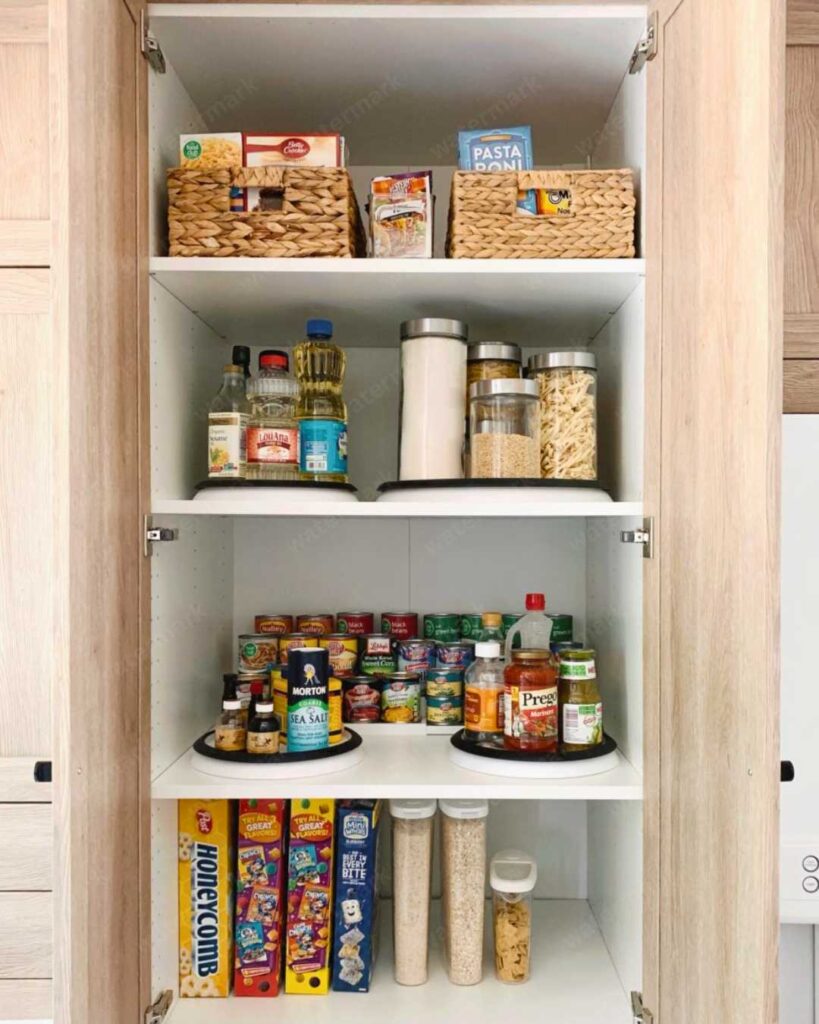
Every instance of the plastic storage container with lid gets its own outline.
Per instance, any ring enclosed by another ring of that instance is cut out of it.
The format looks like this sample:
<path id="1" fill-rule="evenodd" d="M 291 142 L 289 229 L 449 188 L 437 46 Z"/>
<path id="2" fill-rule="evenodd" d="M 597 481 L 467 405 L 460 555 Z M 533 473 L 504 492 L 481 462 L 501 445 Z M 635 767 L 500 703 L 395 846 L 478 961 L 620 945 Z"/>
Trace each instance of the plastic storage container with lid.
<path id="1" fill-rule="evenodd" d="M 537 879 L 537 865 L 531 856 L 520 851 L 506 850 L 493 855 L 490 866 L 490 886 L 492 890 L 495 973 L 498 980 L 507 983 L 519 983 L 527 981 L 530 973 L 532 917 L 532 895 Z"/>
<path id="2" fill-rule="evenodd" d="M 594 481 L 598 475 L 597 452 L 597 362 L 593 353 L 583 350 L 536 354 L 529 358 L 528 374 L 537 381 L 540 399 L 540 437 L 542 477 L 549 479 Z"/>
<path id="3" fill-rule="evenodd" d="M 428 975 L 429 913 L 434 818 L 437 806 L 435 800 L 409 799 L 389 801 L 392 825 L 393 905 L 394 973 L 396 982 L 403 985 L 419 985 L 425 983 Z"/>
<path id="4" fill-rule="evenodd" d="M 463 476 L 463 444 L 464 436 L 467 341 L 468 329 L 466 324 L 457 320 L 442 318 L 422 318 L 403 322 L 400 329 L 401 347 L 401 401 L 399 455 L 400 480 L 458 479 Z"/>
<path id="5" fill-rule="evenodd" d="M 469 386 L 470 478 L 540 478 L 540 435 L 538 389 L 536 381 L 513 379 L 479 381 Z"/>
<path id="6" fill-rule="evenodd" d="M 488 814 L 488 802 L 484 800 L 441 800 L 442 824 L 442 902 L 445 958 L 449 980 L 454 984 L 471 985 L 479 983 L 482 977 L 486 870 L 486 821 Z"/>
<path id="7" fill-rule="evenodd" d="M 495 379 L 516 379 L 521 377 L 522 356 L 520 346 L 503 342 L 483 342 L 469 345 L 467 352 L 467 388 L 476 381 Z"/>

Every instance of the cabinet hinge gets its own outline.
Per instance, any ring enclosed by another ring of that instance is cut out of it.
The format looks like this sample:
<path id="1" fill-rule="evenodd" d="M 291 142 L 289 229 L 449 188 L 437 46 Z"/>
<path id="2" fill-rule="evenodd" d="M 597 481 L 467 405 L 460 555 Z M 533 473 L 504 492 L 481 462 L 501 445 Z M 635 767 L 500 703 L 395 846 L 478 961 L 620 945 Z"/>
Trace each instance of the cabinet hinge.
<path id="1" fill-rule="evenodd" d="M 154 1003 L 146 1009 L 144 1017 L 144 1024 L 162 1024 L 171 1007 L 173 998 L 173 994 L 171 990 L 164 990 Z"/>
<path id="2" fill-rule="evenodd" d="M 158 41 L 149 27 L 144 8 L 141 13 L 141 50 L 143 55 L 153 70 L 160 74 L 166 73 L 166 62 L 161 48 Z"/>
<path id="3" fill-rule="evenodd" d="M 149 557 L 152 552 L 151 544 L 159 542 L 175 541 L 178 537 L 178 530 L 172 528 L 162 527 L 154 527 L 151 521 L 151 516 L 144 516 L 143 531 L 143 551 L 145 556 Z"/>
<path id="4" fill-rule="evenodd" d="M 631 1004 L 634 1024 L 654 1024 L 654 1016 L 643 1004 L 642 993 L 636 992 L 631 992 Z"/>
<path id="5" fill-rule="evenodd" d="M 643 545 L 643 558 L 652 558 L 654 553 L 653 540 L 653 518 L 644 518 L 642 527 L 634 530 L 620 531 L 621 543 Z"/>
<path id="6" fill-rule="evenodd" d="M 647 62 L 654 59 L 658 50 L 658 13 L 655 11 L 650 14 L 644 35 L 637 44 L 629 62 L 629 74 L 639 74 Z"/>

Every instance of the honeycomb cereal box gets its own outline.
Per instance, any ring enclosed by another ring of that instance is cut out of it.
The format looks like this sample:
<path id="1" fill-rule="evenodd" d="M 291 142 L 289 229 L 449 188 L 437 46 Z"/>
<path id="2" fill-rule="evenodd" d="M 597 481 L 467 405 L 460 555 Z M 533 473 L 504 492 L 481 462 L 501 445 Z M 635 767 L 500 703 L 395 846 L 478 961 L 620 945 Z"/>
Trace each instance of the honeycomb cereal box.
<path id="1" fill-rule="evenodd" d="M 224 800 L 180 800 L 178 807 L 179 955 L 180 996 L 184 998 L 228 997 L 233 961 L 232 947 L 233 929 L 233 880 L 232 876 L 234 821 L 231 802 Z"/>
<path id="2" fill-rule="evenodd" d="M 291 800 L 288 851 L 288 910 L 287 914 L 285 991 L 289 994 L 325 994 L 329 991 L 330 979 L 333 875 L 334 801 L 329 799 Z"/>
<path id="3" fill-rule="evenodd" d="M 285 892 L 285 835 L 287 802 L 283 800 L 251 800 L 240 800 L 238 805 L 234 996 L 272 997 L 278 995 L 282 968 L 282 940 Z"/>
<path id="4" fill-rule="evenodd" d="M 340 801 L 337 807 L 335 910 L 333 936 L 333 991 L 367 992 L 370 987 L 376 951 L 377 915 L 377 850 L 380 801 Z"/>

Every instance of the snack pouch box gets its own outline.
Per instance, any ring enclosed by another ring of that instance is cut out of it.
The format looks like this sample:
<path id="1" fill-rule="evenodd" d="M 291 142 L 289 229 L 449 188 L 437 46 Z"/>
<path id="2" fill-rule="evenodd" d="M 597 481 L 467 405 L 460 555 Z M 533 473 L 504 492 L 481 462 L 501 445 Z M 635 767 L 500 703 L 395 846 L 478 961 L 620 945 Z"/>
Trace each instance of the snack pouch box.
<path id="1" fill-rule="evenodd" d="M 245 133 L 243 139 L 244 164 L 249 167 L 279 166 L 302 167 L 324 167 L 339 168 L 345 166 L 345 147 L 344 138 L 338 134 L 294 135 L 280 134 L 253 134 Z M 248 188 L 246 192 L 246 209 L 250 211 L 281 209 L 281 195 L 266 195 L 266 189 Z"/>
<path id="2" fill-rule="evenodd" d="M 181 998 L 225 997 L 229 995 L 233 961 L 233 855 L 234 819 L 231 802 L 226 800 L 179 800 L 178 809 L 179 970 Z"/>
<path id="3" fill-rule="evenodd" d="M 243 133 L 198 133 L 180 135 L 180 167 L 202 171 L 232 167 L 241 167 L 243 159 Z M 243 212 L 245 208 L 245 189 L 238 187 L 232 187 L 230 193 L 230 204 L 231 212 Z"/>
<path id="4" fill-rule="evenodd" d="M 484 129 L 460 131 L 458 135 L 459 149 L 459 170 L 487 171 L 527 170 L 534 168 L 531 126 L 517 126 L 509 128 Z M 535 190 L 518 192 L 518 209 L 534 215 L 537 211 Z"/>
<path id="5" fill-rule="evenodd" d="M 338 804 L 337 819 L 335 910 L 333 936 L 333 990 L 345 992 L 368 992 L 370 987 L 376 952 L 377 902 L 376 884 L 378 831 L 380 812 L 380 801 L 345 801 Z"/>
<path id="6" fill-rule="evenodd" d="M 288 905 L 287 914 L 285 991 L 289 994 L 327 994 L 330 986 L 334 826 L 334 801 L 329 799 L 291 800 L 288 848 Z"/>
<path id="7" fill-rule="evenodd" d="M 285 913 L 285 837 L 287 802 L 283 800 L 250 800 L 239 800 L 238 809 L 234 992 L 236 996 L 272 997 L 278 995 L 282 970 L 282 938 Z"/>

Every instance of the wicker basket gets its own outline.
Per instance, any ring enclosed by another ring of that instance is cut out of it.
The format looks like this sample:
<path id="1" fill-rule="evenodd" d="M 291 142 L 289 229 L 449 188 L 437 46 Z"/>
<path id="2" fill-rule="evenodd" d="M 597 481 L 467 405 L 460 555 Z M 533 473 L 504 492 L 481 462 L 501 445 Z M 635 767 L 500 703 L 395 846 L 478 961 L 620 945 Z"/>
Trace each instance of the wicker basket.
<path id="1" fill-rule="evenodd" d="M 447 245 L 447 255 L 454 258 L 626 258 L 635 256 L 634 238 L 635 202 L 632 171 L 616 170 L 477 172 L 457 171 L 453 176 Z M 517 190 L 533 189 L 569 189 L 569 215 L 533 216 L 517 212 Z"/>
<path id="2" fill-rule="evenodd" d="M 346 170 L 331 168 L 287 168 L 261 167 L 202 171 L 176 167 L 168 172 L 169 224 L 170 256 L 335 257 L 364 256 L 366 249 L 365 238 L 351 180 Z M 281 192 L 281 209 L 250 212 L 230 212 L 230 187 L 258 187 Z"/>

